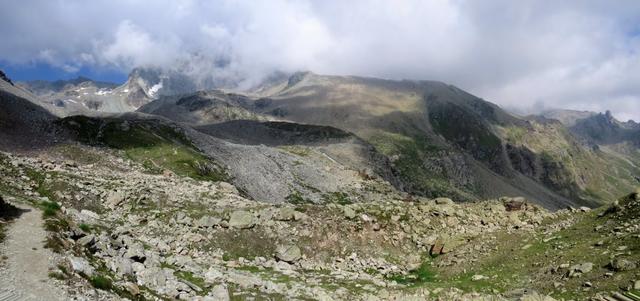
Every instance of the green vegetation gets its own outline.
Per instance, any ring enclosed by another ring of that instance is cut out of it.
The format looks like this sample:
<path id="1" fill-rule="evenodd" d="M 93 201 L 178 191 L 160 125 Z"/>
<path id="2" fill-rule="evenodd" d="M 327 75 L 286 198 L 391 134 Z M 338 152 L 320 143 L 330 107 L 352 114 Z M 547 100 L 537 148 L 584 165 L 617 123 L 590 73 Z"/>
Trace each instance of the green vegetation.
<path id="1" fill-rule="evenodd" d="M 456 187 L 448 177 L 452 176 L 447 174 L 447 169 L 439 166 L 441 158 L 452 154 L 443 148 L 430 143 L 429 139 L 425 137 L 412 137 L 390 132 L 379 131 L 368 139 L 370 143 L 374 145 L 378 151 L 394 160 L 394 165 L 399 169 L 401 176 L 405 182 L 410 184 L 412 190 L 427 197 L 434 197 L 447 196 L 457 200 L 475 200 L 474 194 L 475 187 L 470 186 Z M 430 170 L 426 167 L 430 162 L 436 169 Z"/>
<path id="2" fill-rule="evenodd" d="M 77 226 L 83 231 L 88 233 L 91 232 L 91 226 L 87 224 L 83 223 L 82 223 Z"/>
<path id="3" fill-rule="evenodd" d="M 47 236 L 45 243 L 45 248 L 51 249 L 53 252 L 62 254 L 65 250 L 65 246 L 68 244 L 59 236 L 61 233 L 70 229 L 68 221 L 63 217 L 56 213 L 55 215 L 50 217 L 46 219 L 45 224 L 45 229 L 50 233 Z"/>
<path id="4" fill-rule="evenodd" d="M 334 203 L 342 205 L 346 205 L 354 203 L 353 202 L 349 196 L 349 195 L 343 192 L 331 192 L 333 193 L 328 193 L 323 195 L 323 198 L 326 203 Z"/>
<path id="5" fill-rule="evenodd" d="M 530 127 L 514 126 L 497 127 L 500 134 L 512 147 L 512 155 L 521 156 L 534 163 L 534 170 L 525 170 L 537 179 L 547 186 L 572 199 L 581 200 L 583 204 L 590 206 L 597 206 L 611 201 L 633 189 L 637 184 L 635 177 L 640 171 L 640 158 L 633 155 L 638 153 L 633 146 L 630 153 L 627 145 L 607 145 L 590 148 L 586 148 L 578 142 L 574 136 L 563 126 L 556 123 L 547 123 L 529 122 Z"/>
<path id="6" fill-rule="evenodd" d="M 90 277 L 89 280 L 93 287 L 104 290 L 110 290 L 113 288 L 113 284 L 111 279 L 102 275 L 97 275 Z"/>
<path id="7" fill-rule="evenodd" d="M 47 173 L 43 171 L 31 169 L 32 168 L 27 168 L 25 171 L 28 177 L 36 183 L 36 191 L 43 197 L 47 197 L 50 201 L 54 201 L 55 197 L 52 191 L 47 188 L 45 183 L 47 179 Z M 40 204 L 41 208 L 44 204 Z"/>
<path id="8" fill-rule="evenodd" d="M 206 295 L 208 292 L 207 288 L 208 286 L 204 279 L 199 277 L 194 276 L 192 272 L 180 271 L 176 271 L 175 270 L 174 275 L 180 279 L 182 279 L 202 289 L 199 293 L 199 295 Z"/>
<path id="9" fill-rule="evenodd" d="M 190 177 L 198 180 L 221 181 L 228 179 L 226 172 L 214 162 L 200 153 L 187 137 L 176 129 L 167 125 L 154 123 L 150 121 L 127 121 L 116 119 L 107 119 L 103 120 L 81 116 L 75 116 L 64 119 L 61 123 L 70 128 L 76 130 L 77 138 L 84 143 L 107 146 L 116 149 L 123 150 L 126 156 L 132 160 L 140 163 L 152 173 L 161 173 L 165 170 L 170 170 L 178 175 Z"/>
<path id="10" fill-rule="evenodd" d="M 284 146 L 279 146 L 279 148 L 284 150 L 290 153 L 303 157 L 307 157 L 312 152 L 309 148 L 301 146 L 291 145 L 286 145 Z"/>
<path id="11" fill-rule="evenodd" d="M 427 283 L 436 281 L 436 276 L 435 272 L 433 272 L 429 261 L 425 261 L 415 270 L 410 271 L 408 274 L 398 274 L 392 275 L 387 277 L 388 280 L 394 281 L 400 284 L 406 285 L 411 287 L 414 286 L 419 286 Z"/>
<path id="12" fill-rule="evenodd" d="M 640 216 L 640 204 L 634 200 L 635 194 L 619 200 L 621 206 L 635 202 L 633 206 L 619 207 L 602 208 L 586 213 L 567 215 L 544 222 L 545 225 L 569 225 L 549 235 L 547 228 L 543 226 L 533 233 L 497 233 L 491 243 L 494 249 L 475 262 L 469 262 L 453 267 L 442 267 L 434 270 L 438 275 L 437 285 L 442 286 L 456 287 L 466 291 L 506 291 L 522 287 L 529 287 L 543 293 L 551 295 L 559 300 L 585 300 L 592 296 L 594 291 L 617 291 L 636 280 L 637 270 L 615 271 L 615 277 L 606 277 L 611 270 L 609 266 L 613 255 L 635 262 L 640 261 L 640 242 L 633 233 L 613 236 L 609 233 L 620 233 L 621 229 L 620 225 L 630 224 Z M 567 277 L 568 269 L 559 269 L 562 264 L 574 265 L 588 262 L 593 264 L 593 270 L 578 277 Z M 584 282 L 592 282 L 595 290 L 584 290 Z M 489 278 L 473 281 L 473 275 L 483 275 Z M 561 283 L 562 289 L 555 288 L 557 283 Z M 439 257 L 434 262 L 447 259 Z"/>
<path id="13" fill-rule="evenodd" d="M 66 280 L 67 278 L 67 276 L 59 272 L 55 272 L 49 272 L 48 275 L 51 278 L 59 280 Z"/>
<path id="14" fill-rule="evenodd" d="M 295 191 L 295 192 L 289 195 L 284 199 L 289 203 L 296 205 L 310 204 L 313 203 L 312 201 L 308 199 L 303 197 L 301 193 L 297 191 Z"/>
<path id="15" fill-rule="evenodd" d="M 477 116 L 466 110 L 452 103 L 442 103 L 434 102 L 429 109 L 429 120 L 435 131 L 451 142 L 466 150 L 475 158 L 486 163 L 495 171 L 500 172 L 499 165 L 495 165 L 501 160 L 500 156 L 502 152 L 502 144 L 500 139 L 496 136 L 488 125 L 484 123 L 481 116 Z"/>
<path id="16" fill-rule="evenodd" d="M 61 208 L 59 204 L 55 202 L 47 201 L 41 201 L 39 205 L 40 207 L 43 211 L 43 217 L 47 218 L 56 216 L 57 213 Z"/>

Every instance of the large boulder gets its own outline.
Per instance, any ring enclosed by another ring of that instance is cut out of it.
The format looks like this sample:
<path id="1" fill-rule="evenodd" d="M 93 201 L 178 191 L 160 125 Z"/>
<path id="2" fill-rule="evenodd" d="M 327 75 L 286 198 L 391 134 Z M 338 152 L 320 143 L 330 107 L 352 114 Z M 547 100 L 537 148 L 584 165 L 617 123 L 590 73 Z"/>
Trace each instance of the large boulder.
<path id="1" fill-rule="evenodd" d="M 612 260 L 609 266 L 612 270 L 617 271 L 627 271 L 632 270 L 637 268 L 637 264 L 635 262 L 625 259 L 621 258 L 617 258 L 613 260 Z"/>
<path id="2" fill-rule="evenodd" d="M 593 268 L 593 263 L 587 262 L 585 263 L 577 264 L 570 267 L 568 273 L 567 277 L 577 277 L 583 274 L 590 272 Z"/>
<path id="3" fill-rule="evenodd" d="M 345 206 L 344 208 L 343 206 L 343 212 L 344 216 L 348 219 L 354 219 L 356 216 L 356 211 L 350 207 L 349 206 Z"/>
<path id="4" fill-rule="evenodd" d="M 235 228 L 244 229 L 252 228 L 255 224 L 255 220 L 254 216 L 251 212 L 240 210 L 231 213 L 229 220 L 229 227 Z"/>
<path id="5" fill-rule="evenodd" d="M 137 284 L 149 287 L 164 287 L 166 283 L 167 279 L 165 274 L 161 268 L 157 267 L 152 267 L 142 271 L 137 274 Z"/>
<path id="6" fill-rule="evenodd" d="M 294 245 L 282 245 L 277 248 L 276 253 L 275 255 L 276 259 L 286 262 L 290 263 L 294 263 L 302 258 L 302 254 L 301 250 L 298 246 Z"/>
<path id="7" fill-rule="evenodd" d="M 107 207 L 111 209 L 114 209 L 118 207 L 121 203 L 125 201 L 125 196 L 124 192 L 120 191 L 113 191 L 107 196 L 106 203 Z"/>
<path id="8" fill-rule="evenodd" d="M 227 288 L 224 284 L 220 284 L 215 286 L 214 286 L 209 293 L 205 298 L 205 300 L 218 301 L 229 301 L 230 299 L 229 293 Z"/>
<path id="9" fill-rule="evenodd" d="M 449 198 L 441 197 L 440 197 L 435 199 L 434 200 L 437 205 L 451 205 L 455 203 Z"/>
<path id="10" fill-rule="evenodd" d="M 132 261 L 129 259 L 120 257 L 116 257 L 113 261 L 110 262 L 110 266 L 111 270 L 115 272 L 118 276 L 122 277 L 123 276 L 133 276 L 134 272 L 132 264 Z"/>
<path id="11" fill-rule="evenodd" d="M 81 257 L 78 257 L 72 256 L 68 258 L 68 261 L 71 267 L 74 272 L 83 274 L 90 277 L 94 275 L 95 271 L 95 270 L 87 260 Z"/>
<path id="12" fill-rule="evenodd" d="M 289 207 L 283 207 L 278 210 L 274 216 L 274 219 L 280 221 L 290 221 L 295 219 L 295 215 L 296 211 L 293 208 Z"/>

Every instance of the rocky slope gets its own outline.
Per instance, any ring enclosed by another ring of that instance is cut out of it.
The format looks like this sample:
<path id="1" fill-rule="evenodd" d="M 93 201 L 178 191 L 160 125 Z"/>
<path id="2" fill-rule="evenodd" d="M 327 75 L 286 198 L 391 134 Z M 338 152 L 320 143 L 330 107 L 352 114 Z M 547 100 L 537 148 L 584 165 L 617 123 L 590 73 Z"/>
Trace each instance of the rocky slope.
<path id="1" fill-rule="evenodd" d="M 571 127 L 576 124 L 577 121 L 591 117 L 597 114 L 597 113 L 586 111 L 566 110 L 560 109 L 554 110 L 549 110 L 542 113 L 541 116 L 550 119 L 554 119 L 559 121 L 567 127 Z"/>
<path id="2" fill-rule="evenodd" d="M 243 95 L 225 92 L 218 90 L 206 91 L 162 97 L 139 108 L 139 112 L 163 116 L 171 119 L 175 121 L 196 125 L 202 125 L 218 123 L 235 120 L 259 120 L 264 121 L 276 119 L 270 116 L 259 114 L 252 111 L 253 99 Z"/>
<path id="3" fill-rule="evenodd" d="M 44 81 L 34 81 L 18 83 L 18 86 L 32 93 L 37 96 L 37 100 L 52 113 L 58 116 L 65 116 L 81 114 L 87 115 L 88 114 L 92 115 L 101 112 L 121 112 L 134 110 L 140 105 L 135 101 L 129 100 L 136 94 L 125 87 L 120 87 L 116 84 L 103 82 L 97 82 L 87 78 L 79 77 L 78 78 L 66 81 L 56 81 L 52 82 Z"/>
<path id="4" fill-rule="evenodd" d="M 53 130 L 51 123 L 56 117 L 44 108 L 37 104 L 36 97 L 4 80 L 0 80 L 0 147 L 5 147 L 18 148 L 26 146 L 38 144 L 45 145 L 51 142 L 55 138 L 49 137 Z"/>
<path id="5" fill-rule="evenodd" d="M 361 183 L 366 187 L 360 195 L 336 195 L 327 203 L 320 205 L 296 201 L 278 205 L 253 201 L 240 196 L 236 188 L 225 182 L 194 179 L 170 173 L 153 174 L 143 165 L 125 158 L 118 151 L 66 143 L 26 157 L 0 153 L 0 173 L 7 181 L 0 184 L 0 193 L 11 202 L 26 202 L 43 208 L 49 233 L 46 246 L 58 254 L 50 275 L 50 281 L 79 297 L 93 295 L 97 299 L 126 298 L 136 300 L 225 300 L 268 299 L 282 300 L 556 300 L 583 300 L 616 294 L 637 294 L 638 246 L 637 213 L 640 203 L 637 192 L 611 206 L 593 211 L 587 208 L 551 213 L 521 198 L 505 198 L 474 203 L 456 204 L 449 199 L 409 198 L 392 190 L 381 193 L 383 184 L 374 179 Z"/>

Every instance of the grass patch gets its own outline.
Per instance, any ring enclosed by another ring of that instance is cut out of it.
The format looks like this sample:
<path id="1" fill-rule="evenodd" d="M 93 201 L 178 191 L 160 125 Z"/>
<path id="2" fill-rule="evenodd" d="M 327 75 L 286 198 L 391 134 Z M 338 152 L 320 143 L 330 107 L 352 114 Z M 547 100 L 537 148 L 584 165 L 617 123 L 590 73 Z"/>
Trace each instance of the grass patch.
<path id="1" fill-rule="evenodd" d="M 90 225 L 83 223 L 82 223 L 77 226 L 83 231 L 87 233 L 90 233 L 91 231 L 92 230 Z"/>
<path id="2" fill-rule="evenodd" d="M 308 199 L 303 197 L 301 193 L 299 191 L 295 191 L 295 192 L 287 196 L 285 199 L 287 202 L 296 205 L 311 204 L 313 203 L 312 201 Z"/>
<path id="3" fill-rule="evenodd" d="M 51 278 L 59 280 L 66 280 L 68 278 L 64 273 L 56 271 L 52 272 L 49 272 L 48 275 Z"/>
<path id="4" fill-rule="evenodd" d="M 476 188 L 471 185 L 464 186 L 455 184 L 450 181 L 451 175 L 448 174 L 448 168 L 442 165 L 441 158 L 451 155 L 447 149 L 434 145 L 427 137 L 421 136 L 411 136 L 383 131 L 379 131 L 367 139 L 371 144 L 375 146 L 377 150 L 390 158 L 394 158 L 394 164 L 400 172 L 401 177 L 405 183 L 409 184 L 409 189 L 413 192 L 417 194 L 432 198 L 444 196 L 447 196 L 455 200 L 465 201 L 477 199 L 474 196 Z M 436 168 L 427 168 L 427 166 L 436 166 Z"/>
<path id="5" fill-rule="evenodd" d="M 328 193 L 323 195 L 323 198 L 326 203 L 334 203 L 342 205 L 346 205 L 353 204 L 353 202 L 347 193 L 341 192 L 331 192 L 333 193 Z"/>
<path id="6" fill-rule="evenodd" d="M 65 247 L 65 246 L 61 239 L 57 237 L 49 235 L 46 240 L 44 247 L 51 250 L 52 252 L 60 254 L 64 253 Z"/>
<path id="7" fill-rule="evenodd" d="M 406 274 L 398 274 L 392 275 L 385 277 L 389 280 L 395 281 L 396 283 L 413 287 L 422 285 L 426 283 L 433 282 L 436 280 L 436 273 L 433 271 L 429 262 L 425 261 L 415 270 L 413 270 Z"/>
<path id="8" fill-rule="evenodd" d="M 224 169 L 198 151 L 189 139 L 177 129 L 167 125 L 152 121 L 126 121 L 118 119 L 100 119 L 81 116 L 73 116 L 60 121 L 66 126 L 76 131 L 77 138 L 83 143 L 106 146 L 124 151 L 125 155 L 132 160 L 141 163 L 149 172 L 160 173 L 166 170 L 170 170 L 176 174 L 193 178 L 198 180 L 217 181 L 229 180 Z"/>
<path id="9" fill-rule="evenodd" d="M 202 289 L 198 294 L 203 295 L 207 293 L 206 289 L 208 286 L 204 279 L 196 276 L 191 272 L 181 271 L 177 271 L 173 273 L 178 278 L 188 282 Z"/>
<path id="10" fill-rule="evenodd" d="M 310 149 L 305 147 L 292 145 L 287 145 L 283 146 L 278 147 L 292 154 L 302 157 L 307 157 L 310 155 L 311 151 Z"/>
<path id="11" fill-rule="evenodd" d="M 103 290 L 108 290 L 106 291 L 113 289 L 113 284 L 111 279 L 105 276 L 101 275 L 96 275 L 89 278 L 89 281 L 93 287 Z"/>
<path id="12" fill-rule="evenodd" d="M 43 210 L 43 217 L 47 218 L 56 216 L 58 212 L 61 208 L 60 205 L 55 202 L 47 201 L 43 201 L 39 203 L 39 207 Z"/>

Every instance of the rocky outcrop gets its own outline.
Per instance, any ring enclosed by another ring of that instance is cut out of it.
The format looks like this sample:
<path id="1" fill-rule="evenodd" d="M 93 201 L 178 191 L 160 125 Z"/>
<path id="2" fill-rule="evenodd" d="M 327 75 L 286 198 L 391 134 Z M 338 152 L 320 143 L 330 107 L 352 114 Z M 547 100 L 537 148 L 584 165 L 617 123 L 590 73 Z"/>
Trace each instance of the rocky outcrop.
<path id="1" fill-rule="evenodd" d="M 0 71 L 0 80 L 2 80 L 12 85 L 14 85 L 10 78 L 1 70 Z"/>

